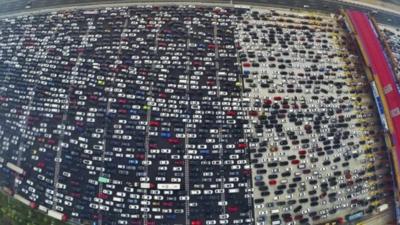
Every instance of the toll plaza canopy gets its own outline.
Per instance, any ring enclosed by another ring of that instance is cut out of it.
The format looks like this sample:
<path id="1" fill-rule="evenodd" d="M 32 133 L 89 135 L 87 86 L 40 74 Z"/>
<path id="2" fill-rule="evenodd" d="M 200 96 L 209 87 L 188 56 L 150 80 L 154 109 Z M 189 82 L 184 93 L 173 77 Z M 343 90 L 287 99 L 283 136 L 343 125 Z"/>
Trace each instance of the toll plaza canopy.
<path id="1" fill-rule="evenodd" d="M 365 59 L 373 74 L 374 79 L 383 91 L 387 106 L 388 118 L 386 118 L 390 128 L 392 138 L 391 138 L 397 154 L 397 159 L 393 159 L 399 165 L 400 161 L 399 156 L 400 158 L 400 95 L 396 83 L 395 76 L 384 50 L 383 46 L 379 39 L 378 33 L 375 29 L 374 25 L 366 14 L 358 11 L 348 10 L 346 12 L 349 18 L 355 32 L 358 37 L 360 47 Z"/>

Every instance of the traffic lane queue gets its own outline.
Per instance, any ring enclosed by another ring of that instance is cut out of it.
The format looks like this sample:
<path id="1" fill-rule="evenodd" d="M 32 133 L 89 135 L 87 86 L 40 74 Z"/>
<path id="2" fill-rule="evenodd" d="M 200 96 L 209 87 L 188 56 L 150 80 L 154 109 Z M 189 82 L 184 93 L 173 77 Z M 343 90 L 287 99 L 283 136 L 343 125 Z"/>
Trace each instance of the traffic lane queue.
<path id="1" fill-rule="evenodd" d="M 245 89 L 248 105 L 248 113 L 251 118 L 248 126 L 252 131 L 253 137 L 250 141 L 250 148 L 254 178 L 254 199 L 257 224 L 291 224 L 297 221 L 301 224 L 309 224 L 329 218 L 342 218 L 353 210 L 364 210 L 366 215 L 372 213 L 378 205 L 388 202 L 390 197 L 385 191 L 391 187 L 389 168 L 381 165 L 387 161 L 384 144 L 381 136 L 375 130 L 379 129 L 373 105 L 365 85 L 366 78 L 357 80 L 346 76 L 355 70 L 353 65 L 344 65 L 343 55 L 335 54 L 339 49 L 334 41 L 340 34 L 334 21 L 316 17 L 302 16 L 273 12 L 250 12 L 244 16 L 248 20 L 239 26 L 240 46 L 244 49 L 238 53 L 243 67 Z M 374 158 L 373 151 L 380 152 L 382 157 Z M 326 35 L 326 29 L 332 29 L 333 33 Z M 380 176 L 383 180 L 376 183 L 376 176 Z M 275 21 L 281 21 L 279 28 L 275 25 Z M 367 185 L 365 181 L 373 183 Z M 380 174 L 375 176 L 370 173 Z"/>
<path id="2" fill-rule="evenodd" d="M 184 221 L 189 214 L 190 224 L 247 224 L 251 222 L 250 214 L 251 206 L 248 180 L 249 176 L 247 150 L 257 146 L 257 136 L 248 144 L 245 134 L 248 116 L 242 111 L 248 101 L 241 102 L 241 96 L 252 92 L 251 88 L 259 88 L 256 81 L 241 94 L 234 39 L 235 21 L 251 18 L 238 9 L 201 8 L 167 6 L 103 9 L 96 11 L 75 11 L 17 18 L 23 30 L 10 28 L 17 21 L 8 19 L 1 21 L 7 29 L 2 31 L 9 45 L 2 45 L 5 61 L 1 69 L 8 73 L 1 88 L 6 94 L 0 99 L 5 109 L 6 122 L 2 134 L 4 162 L 20 163 L 28 173 L 18 178 L 16 191 L 30 200 L 80 219 L 110 222 L 142 224 L 145 220 L 150 224 L 168 224 L 172 221 Z M 268 60 L 274 62 L 268 67 L 285 70 L 291 63 L 288 53 L 274 47 L 274 54 L 267 57 L 257 56 L 259 61 L 248 65 L 245 57 L 239 57 L 245 67 L 258 67 Z M 291 127 L 290 137 L 307 135 L 314 128 L 306 125 L 301 132 L 302 120 L 307 113 L 298 113 L 298 120 L 291 114 L 290 119 L 298 128 Z M 259 98 L 251 100 L 250 116 L 255 116 L 262 105 L 291 100 L 276 96 L 265 101 Z M 279 111 L 269 118 L 271 123 L 265 126 L 269 130 L 265 135 L 274 135 L 287 128 L 281 125 L 270 127 L 277 122 Z M 309 92 L 314 82 L 300 80 L 301 88 L 288 87 L 287 94 Z M 303 97 L 293 104 L 293 109 L 315 107 L 318 96 L 312 96 L 313 104 Z M 266 87 L 271 84 L 268 95 L 278 92 L 284 93 L 284 88 L 278 88 L 270 77 L 263 77 L 260 84 Z M 281 154 L 293 163 L 291 170 L 301 169 L 310 173 L 302 162 L 292 155 Z M 319 220 L 316 210 L 312 212 L 297 205 L 286 210 L 303 211 L 314 219 Z M 288 141 L 273 136 L 276 145 L 288 150 Z M 322 194 L 326 192 L 327 182 L 335 186 L 337 181 L 326 175 L 328 180 L 321 183 Z M 313 71 L 324 72 L 323 68 L 310 65 L 299 78 Z M 345 177 L 355 177 L 366 172 L 362 170 L 345 171 Z M 28 131 L 26 136 L 4 131 L 17 130 L 18 125 Z M 269 185 L 276 186 L 279 170 L 270 175 Z M 282 28 L 271 26 L 270 39 L 276 39 L 272 33 L 282 33 Z M 324 84 L 332 88 L 344 85 L 331 80 Z M 16 62 L 14 55 L 26 58 L 26 66 Z M 335 99 L 329 96 L 323 101 L 333 107 Z M 272 75 L 273 79 L 293 74 L 284 72 Z M 327 89 L 314 88 L 313 94 L 327 93 Z M 323 151 L 331 152 L 327 147 L 314 150 L 321 157 Z M 320 114 L 317 121 L 334 123 Z M 309 147 L 311 140 L 301 140 L 304 149 Z M 13 32 L 28 34 L 29 38 L 19 38 Z M 375 202 L 383 195 L 378 193 L 369 200 Z M 271 220 L 278 221 L 277 212 L 275 208 Z M 286 212 L 281 218 L 288 220 L 293 217 Z M 324 32 L 332 32 L 331 24 L 327 24 Z M 369 126 L 371 122 L 362 122 L 354 125 Z M 316 186 L 315 178 L 309 178 L 310 185 Z M 327 65 L 327 69 L 336 72 L 338 68 Z M 256 13 L 251 13 L 252 18 L 264 18 Z M 344 136 L 358 135 L 344 130 Z M 308 31 L 306 37 L 311 40 L 313 31 Z M 324 177 L 317 171 L 313 171 L 313 176 Z M 257 39 L 257 32 L 251 32 L 252 39 Z M 258 134 L 264 135 L 262 129 L 257 125 Z M 378 146 L 365 151 L 380 151 Z M 291 171 L 285 171 L 282 176 L 291 176 Z M 272 17 L 282 20 L 278 14 L 272 13 Z M 335 194 L 330 192 L 329 199 L 336 199 Z M 294 217 L 306 223 L 308 218 Z M 319 62 L 319 52 L 312 62 Z M 263 193 L 267 195 L 266 186 L 262 185 Z M 327 114 L 335 114 L 335 110 L 327 110 Z M 296 182 L 301 180 L 300 174 L 296 174 Z M 313 197 L 309 205 L 319 201 Z M 347 153 L 346 158 L 359 156 Z M 10 171 L 3 167 L 3 171 L 10 176 Z M 318 141 L 328 143 L 324 136 Z M 299 50 L 297 54 L 304 54 L 307 50 Z M 375 168 L 370 166 L 367 171 L 374 172 Z M 274 192 L 278 199 L 282 191 Z M 320 209 L 322 217 L 328 212 Z M 27 118 L 16 114 L 30 114 Z M 294 193 L 295 184 L 288 191 Z M 279 103 L 274 103 L 272 107 L 279 108 Z M 288 160 L 279 166 L 288 166 Z M 337 120 L 351 119 L 354 115 Z M 249 58 L 256 54 L 247 52 Z M 364 118 L 374 115 L 368 112 Z M 308 185 L 302 185 L 302 193 Z M 260 147 L 268 145 L 261 141 Z M 280 149 L 273 146 L 272 152 Z M 349 206 L 342 200 L 345 209 Z M 129 180 L 133 174 L 137 179 Z M 268 207 L 274 207 L 274 203 L 269 203 Z M 336 57 L 333 52 L 328 58 Z M 25 74 L 21 80 L 18 74 Z M 251 80 L 244 80 L 246 86 Z M 283 109 L 290 103 L 283 103 Z M 381 182 L 375 188 L 382 188 Z M 240 43 L 246 48 L 253 47 Z M 322 130 L 337 129 L 327 127 Z M 281 184 L 278 189 L 286 189 Z M 255 199 L 257 205 L 262 200 Z M 336 214 L 332 208 L 329 213 Z M 255 172 L 265 173 L 261 169 Z M 350 110 L 347 106 L 342 111 Z M 306 203 L 304 198 L 299 203 Z M 365 205 L 369 202 L 359 201 Z"/>
<path id="3" fill-rule="evenodd" d="M 94 221 L 142 224 L 145 220 L 150 224 L 168 224 L 185 220 L 185 204 L 189 205 L 189 219 L 192 224 L 249 224 L 249 199 L 248 174 L 245 144 L 236 142 L 243 139 L 242 124 L 233 112 L 226 116 L 224 110 L 238 101 L 240 90 L 236 87 L 237 71 L 232 18 L 241 11 L 204 8 L 166 6 L 162 7 L 111 8 L 94 11 L 76 10 L 2 20 L 3 41 L 11 42 L 2 46 L 2 59 L 6 60 L 1 69 L 10 74 L 3 79 L 2 88 L 7 90 L 1 100 L 5 110 L 2 136 L 3 142 L 12 143 L 1 150 L 5 162 L 12 162 L 22 167 L 28 173 L 18 178 L 15 192 L 48 209 L 54 209 L 76 219 Z M 28 132 L 23 140 L 7 131 L 21 125 Z M 189 176 L 183 173 L 185 163 L 189 165 Z M 10 29 L 14 23 L 21 24 L 22 29 Z M 216 66 L 216 61 L 225 69 L 221 73 Z M 28 117 L 15 117 L 17 110 Z M 16 62 L 15 55 L 27 59 Z M 20 146 L 24 146 L 25 151 L 15 152 Z M 188 189 L 184 186 L 185 178 L 190 185 Z M 18 74 L 24 74 L 22 82 Z M 218 135 L 219 130 L 224 132 L 223 136 Z M 190 29 L 184 24 L 193 24 Z M 215 79 L 218 71 L 221 78 Z M 23 110 L 13 108 L 20 106 Z M 25 92 L 14 92 L 20 89 Z M 22 35 L 30 36 L 24 39 Z"/>
<path id="4" fill-rule="evenodd" d="M 220 157 L 215 158 L 214 154 L 220 151 L 217 143 L 211 144 L 216 141 L 211 138 L 206 138 L 210 132 L 207 130 L 207 126 L 212 126 L 219 122 L 214 118 L 216 117 L 215 112 L 221 108 L 218 105 L 215 91 L 208 91 L 213 96 L 205 96 L 196 90 L 195 86 L 191 85 L 189 92 L 196 96 L 192 98 L 200 101 L 199 106 L 195 103 L 191 107 L 195 115 L 193 121 L 197 121 L 199 128 L 197 131 L 191 127 L 184 127 L 188 131 L 187 135 L 192 138 L 188 139 L 189 144 L 186 145 L 187 151 L 192 159 L 189 164 L 190 172 L 189 179 L 192 186 L 190 189 L 193 194 L 193 199 L 199 199 L 200 204 L 207 204 L 207 207 L 201 207 L 201 205 L 191 204 L 190 215 L 194 217 L 194 222 L 199 221 L 199 218 L 206 217 L 206 222 L 215 223 L 216 221 L 210 220 L 215 216 L 213 215 L 220 212 L 216 210 L 214 212 L 210 210 L 219 208 L 214 201 L 221 198 L 217 192 L 221 193 L 221 189 L 213 191 L 218 185 L 211 181 L 216 177 L 216 179 L 223 179 L 219 173 L 221 162 Z M 207 68 L 208 64 L 204 62 L 204 68 L 201 68 L 198 61 L 191 64 L 197 68 L 194 74 L 202 74 L 207 75 L 207 80 L 200 78 L 199 82 L 201 87 L 208 89 L 205 85 L 214 86 L 216 82 L 213 80 L 215 76 L 215 69 L 211 68 Z M 199 158 L 191 155 L 198 151 L 202 156 Z M 201 120 L 197 119 L 203 117 L 206 124 L 201 127 Z M 196 43 L 200 46 L 211 46 L 211 44 L 201 43 Z M 212 57 L 213 49 L 209 48 L 211 52 L 206 54 Z M 199 110 L 194 111 L 199 107 L 203 109 L 205 115 Z M 211 34 L 203 33 L 202 36 L 214 36 Z M 210 189 L 202 191 L 202 187 L 205 189 L 208 185 Z M 234 223 L 243 223 L 243 220 L 238 220 Z M 223 118 L 223 114 L 219 114 L 219 118 Z M 206 32 L 212 32 L 211 28 Z M 189 83 L 193 83 L 192 77 Z M 213 165 L 218 169 L 212 169 Z M 200 178 L 202 174 L 206 178 Z M 235 206 L 231 208 L 235 211 Z M 200 161 L 202 158 L 207 160 Z M 218 128 L 218 126 L 214 126 L 214 128 Z M 207 168 L 203 167 L 207 164 Z M 213 63 L 208 63 L 210 66 Z M 214 200 L 210 202 L 211 199 L 215 199 Z M 199 51 L 197 54 L 201 54 Z"/>
<path id="5" fill-rule="evenodd" d="M 76 62 L 76 58 L 71 58 L 70 65 L 57 65 L 58 67 L 54 68 L 55 65 L 50 65 L 50 68 L 59 72 L 62 70 L 66 72 L 57 76 L 47 77 L 42 73 L 40 79 L 45 81 L 35 85 L 35 90 L 38 94 L 35 95 L 30 105 L 31 109 L 28 109 L 30 115 L 27 121 L 29 127 L 32 127 L 32 131 L 36 132 L 34 135 L 37 139 L 33 147 L 33 154 L 32 159 L 36 162 L 32 166 L 33 171 L 39 173 L 38 177 L 34 176 L 30 179 L 39 179 L 35 182 L 26 182 L 32 187 L 25 188 L 21 185 L 21 191 L 27 194 L 27 189 L 31 192 L 35 193 L 36 186 L 43 194 L 46 191 L 46 199 L 40 199 L 48 205 L 54 205 L 53 200 L 60 201 L 52 198 L 53 195 L 59 197 L 61 193 L 57 193 L 50 187 L 54 186 L 53 179 L 55 175 L 55 166 L 50 163 L 54 161 L 56 163 L 63 160 L 67 164 L 70 157 L 69 153 L 64 155 L 65 159 L 57 158 L 54 152 L 58 147 L 64 148 L 68 147 L 68 142 L 62 143 L 57 140 L 61 138 L 64 132 L 64 137 L 71 135 L 71 126 L 66 126 L 61 121 L 63 114 L 60 110 L 54 113 L 55 109 L 65 109 L 67 103 L 65 101 L 65 93 L 69 91 L 64 85 L 66 77 L 68 77 L 74 72 L 68 71 L 68 66 L 72 67 L 71 65 Z M 46 63 L 40 64 L 38 66 L 48 67 L 52 57 L 47 57 Z M 53 37 L 57 42 L 62 35 L 60 25 L 57 30 L 61 32 L 59 35 Z M 45 194 L 38 195 L 36 193 L 31 200 L 38 200 L 35 198 L 44 198 Z M 66 185 L 62 183 L 56 185 L 61 189 L 65 189 Z M 50 26 L 43 29 L 51 30 L 49 33 L 52 33 L 52 29 Z M 63 209 L 56 205 L 55 208 L 58 210 Z M 65 196 L 65 199 L 71 199 L 71 196 Z M 74 151 L 71 151 L 71 155 L 76 155 Z M 77 55 L 75 54 L 70 54 L 71 57 Z M 34 42 L 28 44 L 34 46 Z M 72 205 L 66 201 L 65 204 Z M 64 174 L 72 174 L 63 172 L 61 173 Z M 50 46 L 49 51 L 53 51 Z M 49 70 L 41 69 L 46 72 Z M 67 27 L 70 25 L 64 25 Z M 73 101 L 74 99 L 68 99 Z"/>
<path id="6" fill-rule="evenodd" d="M 86 162 L 89 162 L 87 159 Z M 49 161 L 50 161 L 50 160 L 49 159 Z M 84 162 L 85 162 L 85 161 L 84 160 Z"/>
<path id="7" fill-rule="evenodd" d="M 36 140 L 44 144 L 41 148 L 34 148 L 33 152 L 45 151 L 45 147 L 50 148 L 50 144 L 55 144 L 55 140 L 50 138 L 52 133 L 50 129 L 54 129 L 54 118 L 61 118 L 57 108 L 49 108 L 45 110 L 42 106 L 52 104 L 51 99 L 46 102 L 42 101 L 42 95 L 58 95 L 57 90 L 63 88 L 58 83 L 53 86 L 51 90 L 57 93 L 51 93 L 47 92 L 47 84 L 56 78 L 48 79 L 51 81 L 46 81 L 46 77 L 42 75 L 43 71 L 36 69 L 35 65 L 40 63 L 44 71 L 49 64 L 45 64 L 39 50 L 46 45 L 41 42 L 37 46 L 33 46 L 30 38 L 22 39 L 17 43 L 18 37 L 12 34 L 7 33 L 11 38 L 12 44 L 2 46 L 8 49 L 5 55 L 12 58 L 12 52 L 18 50 L 19 45 L 28 46 L 18 54 L 18 58 L 13 61 L 5 61 L 1 68 L 9 74 L 4 78 L 10 82 L 4 82 L 1 86 L 10 92 L 19 93 L 19 95 L 6 94 L 9 98 L 7 103 L 2 105 L 9 113 L 2 114 L 7 117 L 5 126 L 6 135 L 12 135 L 14 140 L 18 140 L 18 136 L 20 137 L 19 141 L 14 141 L 14 147 L 7 153 L 2 155 L 10 155 L 11 161 L 22 161 L 29 160 L 31 156 L 28 150 L 36 143 L 32 142 L 34 133 L 46 133 L 47 128 L 50 132 L 44 136 L 49 139 L 45 141 L 45 137 Z M 26 135 L 19 135 L 11 134 L 8 130 L 13 130 L 17 125 Z M 41 124 L 37 129 L 27 130 L 27 127 L 34 123 Z M 55 158 L 49 150 L 45 156 L 50 162 Z M 30 28 L 28 20 L 24 20 L 21 27 Z M 36 90 L 43 90 L 40 95 L 33 96 Z M 31 112 L 27 114 L 30 109 L 36 107 L 41 110 Z M 25 60 L 21 59 L 26 56 L 25 68 L 21 65 Z M 39 160 L 35 153 L 32 157 L 33 160 Z M 33 200 L 40 197 L 37 195 L 32 195 Z M 52 171 L 47 171 L 48 175 L 52 175 Z M 39 121 L 38 115 L 44 117 Z M 26 193 L 28 188 L 22 190 Z M 35 166 L 32 161 L 30 166 Z M 51 183 L 50 178 L 46 182 Z M 15 183 L 21 183 L 18 179 Z M 16 32 L 21 32 L 21 30 L 16 30 Z M 21 91 L 26 91 L 26 93 L 21 93 Z M 13 150 L 18 148 L 18 152 Z M 40 21 L 41 17 L 36 19 Z M 36 100 L 34 104 L 33 98 Z M 48 129 L 46 121 L 49 125 Z M 9 186 L 14 186 L 14 183 Z M 33 79 L 35 75 L 37 78 Z M 49 34 L 51 29 L 49 28 Z"/>

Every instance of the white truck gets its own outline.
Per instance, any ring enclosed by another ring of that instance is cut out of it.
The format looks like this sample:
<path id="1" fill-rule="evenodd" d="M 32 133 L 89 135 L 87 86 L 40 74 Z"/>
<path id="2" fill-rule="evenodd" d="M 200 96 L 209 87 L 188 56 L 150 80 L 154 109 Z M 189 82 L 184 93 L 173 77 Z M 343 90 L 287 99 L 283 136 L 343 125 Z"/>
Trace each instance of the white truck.
<path id="1" fill-rule="evenodd" d="M 25 171 L 21 168 L 14 164 L 10 162 L 7 162 L 6 167 L 7 167 L 13 171 L 19 174 L 25 175 Z"/>
<path id="2" fill-rule="evenodd" d="M 67 221 L 68 218 L 66 214 L 58 212 L 54 210 L 48 210 L 47 214 L 51 217 L 64 222 Z"/>

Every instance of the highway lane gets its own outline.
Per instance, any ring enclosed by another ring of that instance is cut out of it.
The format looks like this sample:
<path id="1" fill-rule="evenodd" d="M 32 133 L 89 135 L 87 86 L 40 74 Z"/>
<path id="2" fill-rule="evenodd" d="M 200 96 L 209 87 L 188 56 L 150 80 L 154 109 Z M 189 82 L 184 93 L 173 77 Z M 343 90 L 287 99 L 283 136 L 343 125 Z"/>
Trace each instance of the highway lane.
<path id="1" fill-rule="evenodd" d="M 20 0 L 8 1 L 0 0 L 1 6 L 0 11 L 0 15 L 2 14 L 20 12 L 28 10 L 25 6 L 29 5 L 31 10 L 46 8 L 55 8 L 68 6 L 106 4 L 109 3 L 142 3 L 142 1 L 137 0 L 133 1 L 123 0 L 107 1 L 109 0 Z M 347 8 L 359 10 L 366 12 L 371 12 L 373 9 L 367 7 L 355 5 L 349 3 L 339 2 L 332 0 L 322 0 L 324 1 L 316 0 L 248 0 L 246 1 L 233 1 L 234 4 L 268 5 L 273 6 L 299 8 L 304 8 L 304 4 L 308 6 L 307 9 L 317 10 L 331 12 L 336 12 L 342 8 Z M 400 15 L 392 14 L 394 13 L 379 11 L 375 16 L 378 22 L 394 26 L 400 26 Z M 230 3 L 230 0 L 210 0 L 209 3 Z M 171 2 L 164 0 L 147 0 L 147 2 Z M 175 0 L 175 2 L 190 2 L 190 0 L 183 1 L 181 0 Z"/>
<path id="2" fill-rule="evenodd" d="M 252 0 L 250 1 L 239 1 L 242 3 L 246 2 L 260 4 L 276 5 L 276 6 L 297 8 L 301 8 L 305 9 L 304 6 L 305 5 L 309 6 L 306 8 L 309 9 L 323 11 L 335 13 L 344 8 L 349 9 L 359 10 L 365 12 L 370 12 L 375 9 L 372 9 L 367 7 L 350 4 L 349 3 L 339 2 L 332 0 L 317 1 L 315 0 L 304 0 L 300 1 L 296 0 Z M 375 16 L 378 22 L 394 26 L 400 26 L 400 16 L 387 12 L 378 11 L 378 12 Z"/>

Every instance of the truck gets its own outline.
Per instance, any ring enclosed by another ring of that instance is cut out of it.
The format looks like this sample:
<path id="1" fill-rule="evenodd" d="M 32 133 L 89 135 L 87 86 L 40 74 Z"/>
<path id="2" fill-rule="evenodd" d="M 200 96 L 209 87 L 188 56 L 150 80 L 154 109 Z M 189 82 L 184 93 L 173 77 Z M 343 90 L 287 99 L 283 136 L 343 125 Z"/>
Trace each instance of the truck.
<path id="1" fill-rule="evenodd" d="M 25 171 L 23 169 L 16 165 L 10 162 L 7 162 L 6 167 L 15 172 L 22 175 L 25 175 Z"/>
<path id="2" fill-rule="evenodd" d="M 31 205 L 31 202 L 20 195 L 19 194 L 15 194 L 13 197 L 17 200 L 26 205 L 29 206 Z"/>
<path id="3" fill-rule="evenodd" d="M 68 218 L 66 214 L 58 212 L 54 210 L 48 210 L 47 214 L 51 217 L 61 221 L 66 222 Z"/>

